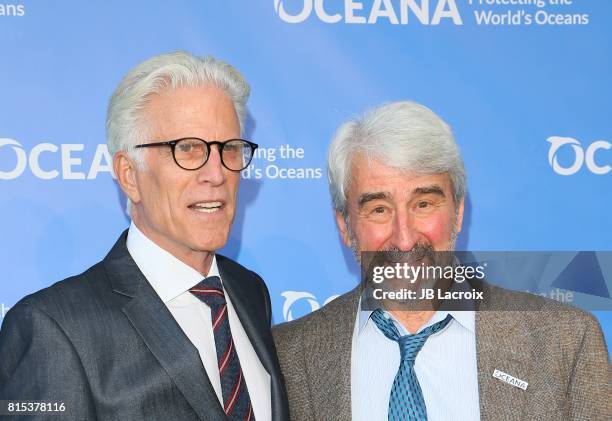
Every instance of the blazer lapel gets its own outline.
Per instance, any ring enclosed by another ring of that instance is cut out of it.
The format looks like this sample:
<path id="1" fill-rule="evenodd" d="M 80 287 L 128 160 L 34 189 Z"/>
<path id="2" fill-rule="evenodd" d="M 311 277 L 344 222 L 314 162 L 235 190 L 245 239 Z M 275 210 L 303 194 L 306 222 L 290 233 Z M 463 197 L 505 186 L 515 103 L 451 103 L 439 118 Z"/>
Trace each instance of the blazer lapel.
<path id="1" fill-rule="evenodd" d="M 239 319 L 261 363 L 270 376 L 271 380 L 271 393 L 272 415 L 274 419 L 284 419 L 288 417 L 285 388 L 280 371 L 279 364 L 272 338 L 270 328 L 252 305 L 253 290 L 251 285 L 248 285 L 249 280 L 241 280 L 236 272 L 218 256 L 218 265 L 223 284 L 233 304 Z M 260 295 L 261 291 L 255 291 L 256 296 Z"/>
<path id="2" fill-rule="evenodd" d="M 255 310 L 252 305 L 252 298 L 250 285 L 246 285 L 224 264 L 218 258 L 219 270 L 224 288 L 227 292 L 230 298 L 242 325 L 254 349 L 262 364 L 268 373 L 272 374 L 273 369 L 272 362 L 270 358 L 272 350 L 268 347 L 262 331 L 262 325 L 256 322 L 262 318 Z"/>
<path id="3" fill-rule="evenodd" d="M 313 349 L 304 354 L 310 360 L 305 367 L 313 367 L 313 371 L 307 374 L 311 380 L 310 390 L 312 394 L 313 407 L 317 415 L 317 419 L 327 420 L 350 421 L 351 417 L 351 365 L 352 339 L 358 305 L 360 291 L 359 287 L 348 293 L 334 300 L 325 306 L 321 311 L 322 320 L 317 330 L 320 334 L 313 343 Z"/>
<path id="4" fill-rule="evenodd" d="M 125 244 L 126 231 L 105 259 L 106 270 L 115 292 L 131 298 L 122 309 L 136 331 L 142 338 L 146 345 L 200 418 L 204 420 L 226 420 L 225 415 L 202 364 L 198 351 L 186 336 L 170 312 L 140 271 L 128 252 Z"/>
<path id="5" fill-rule="evenodd" d="M 489 310 L 481 308 L 476 313 L 476 344 L 481 420 L 519 420 L 526 419 L 525 413 L 527 398 L 533 389 L 533 385 L 530 376 L 533 371 L 531 349 L 525 328 L 519 323 L 518 311 L 509 311 Z M 528 384 L 526 390 L 494 377 L 495 370 L 505 373 Z"/>

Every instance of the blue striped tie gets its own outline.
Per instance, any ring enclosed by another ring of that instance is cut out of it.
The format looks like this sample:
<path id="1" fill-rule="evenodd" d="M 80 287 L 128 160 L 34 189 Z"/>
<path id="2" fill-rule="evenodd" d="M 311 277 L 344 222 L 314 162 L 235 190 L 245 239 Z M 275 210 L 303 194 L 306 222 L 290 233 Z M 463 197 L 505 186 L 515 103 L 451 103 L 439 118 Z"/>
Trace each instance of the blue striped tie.
<path id="1" fill-rule="evenodd" d="M 417 334 L 400 336 L 399 331 L 390 319 L 385 317 L 382 310 L 378 309 L 372 313 L 371 317 L 379 329 L 388 339 L 398 342 L 401 358 L 399 368 L 393 383 L 389 400 L 388 417 L 389 421 L 404 421 L 427 420 L 426 407 L 421 389 L 414 368 L 415 359 L 429 336 L 441 330 L 452 320 L 450 313 L 445 319 L 426 328 Z"/>
<path id="2" fill-rule="evenodd" d="M 223 401 L 223 408 L 228 420 L 254 421 L 255 419 L 249 394 L 231 333 L 227 311 L 227 304 L 220 278 L 216 276 L 209 276 L 189 291 L 210 307 L 221 384 Z"/>

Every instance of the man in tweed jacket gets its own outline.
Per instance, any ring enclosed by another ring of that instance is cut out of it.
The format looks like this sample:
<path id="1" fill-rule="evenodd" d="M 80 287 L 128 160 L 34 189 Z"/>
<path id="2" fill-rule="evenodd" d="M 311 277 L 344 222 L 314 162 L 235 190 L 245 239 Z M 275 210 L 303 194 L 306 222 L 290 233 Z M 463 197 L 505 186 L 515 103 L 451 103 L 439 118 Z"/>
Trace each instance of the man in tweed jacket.
<path id="1" fill-rule="evenodd" d="M 477 287 L 488 298 L 469 311 L 386 311 L 385 315 L 401 333 L 414 334 L 450 315 L 450 323 L 426 340 L 413 363 L 428 420 L 560 420 L 612 420 L 612 372 L 602 332 L 595 318 L 586 312 L 535 296 L 503 290 L 483 284 Z M 360 259 L 360 251 L 452 251 L 462 224 L 465 190 L 465 172 L 459 150 L 447 125 L 427 108 L 411 102 L 387 104 L 371 111 L 361 119 L 349 122 L 340 127 L 330 147 L 328 165 L 331 192 L 341 237 Z M 398 344 L 384 335 L 363 303 L 364 290 L 358 287 L 304 318 L 277 326 L 273 332 L 287 388 L 292 420 L 373 420 L 392 419 L 389 401 L 400 359 Z M 409 408 L 400 406 L 401 419 L 411 419 Z"/>

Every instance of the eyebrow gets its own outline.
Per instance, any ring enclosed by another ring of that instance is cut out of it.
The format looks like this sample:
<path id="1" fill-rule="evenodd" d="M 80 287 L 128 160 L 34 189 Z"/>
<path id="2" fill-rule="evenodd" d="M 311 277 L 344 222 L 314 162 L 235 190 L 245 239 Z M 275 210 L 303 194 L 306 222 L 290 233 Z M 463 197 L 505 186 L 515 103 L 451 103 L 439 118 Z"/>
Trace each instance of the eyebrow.
<path id="1" fill-rule="evenodd" d="M 373 193 L 364 193 L 360 195 L 358 202 L 359 208 L 361 208 L 370 201 L 379 200 L 389 199 L 391 195 L 387 192 L 375 192 Z"/>
<path id="2" fill-rule="evenodd" d="M 391 193 L 382 191 L 384 192 L 379 192 L 365 193 L 361 194 L 359 198 L 358 203 L 359 209 L 369 202 L 376 200 L 389 200 L 391 197 Z M 419 187 L 415 188 L 412 192 L 413 195 L 435 194 L 442 197 L 446 197 L 445 193 L 440 186 L 434 184 L 434 185 Z"/>
<path id="3" fill-rule="evenodd" d="M 442 197 L 446 197 L 444 192 L 440 186 L 436 185 L 430 185 L 432 186 L 418 187 L 413 190 L 413 194 L 415 195 L 430 194 L 434 194 L 438 195 Z"/>

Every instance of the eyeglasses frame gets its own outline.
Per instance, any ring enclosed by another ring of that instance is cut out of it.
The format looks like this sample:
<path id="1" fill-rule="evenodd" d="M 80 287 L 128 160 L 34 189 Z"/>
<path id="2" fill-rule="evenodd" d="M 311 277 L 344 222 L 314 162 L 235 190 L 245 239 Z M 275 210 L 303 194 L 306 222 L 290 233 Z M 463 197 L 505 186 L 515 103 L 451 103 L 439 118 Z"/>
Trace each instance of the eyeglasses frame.
<path id="1" fill-rule="evenodd" d="M 207 141 L 203 139 L 195 137 L 184 137 L 177 139 L 168 141 L 149 143 L 134 145 L 135 148 L 170 146 L 175 163 L 181 168 L 188 171 L 194 171 L 203 167 L 207 162 L 211 154 L 211 145 L 218 145 L 218 149 L 222 165 L 230 171 L 239 172 L 247 168 L 253 157 L 255 151 L 259 146 L 258 144 L 244 139 L 236 138 L 230 139 L 223 141 Z M 207 156 L 203 163 L 198 168 L 186 168 L 180 165 L 176 159 L 175 150 L 177 144 L 181 141 L 190 139 L 199 140 L 207 146 Z M 224 162 L 222 150 L 225 145 L 232 141 L 239 141 L 246 142 L 251 148 L 251 158 L 245 167 L 239 170 L 235 170 L 228 167 Z"/>

